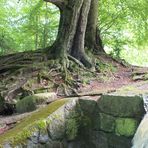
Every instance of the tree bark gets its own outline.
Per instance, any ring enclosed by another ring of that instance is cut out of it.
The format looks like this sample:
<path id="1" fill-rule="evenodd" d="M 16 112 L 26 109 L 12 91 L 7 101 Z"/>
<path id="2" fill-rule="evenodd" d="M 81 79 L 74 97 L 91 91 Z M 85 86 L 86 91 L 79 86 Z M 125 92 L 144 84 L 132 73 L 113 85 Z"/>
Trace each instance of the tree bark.
<path id="1" fill-rule="evenodd" d="M 51 48 L 51 52 L 52 54 L 55 58 L 60 57 L 64 57 L 70 50 L 72 46 L 74 37 L 76 30 L 76 28 L 79 16 L 82 4 L 83 4 L 83 0 L 76 1 L 74 0 L 69 0 L 68 3 L 69 4 L 63 5 L 65 6 L 61 9 L 60 10 L 60 20 L 58 33 L 56 41 L 54 43 Z"/>
<path id="2" fill-rule="evenodd" d="M 87 26 L 85 40 L 85 46 L 90 50 L 95 53 L 102 52 L 104 52 L 102 40 L 100 34 L 100 32 L 97 26 L 98 18 L 98 7 L 99 3 L 98 0 L 91 0 L 91 5 L 88 17 L 88 21 Z"/>
<path id="3" fill-rule="evenodd" d="M 53 45 L 49 48 L 48 52 L 50 52 L 48 54 L 52 55 L 53 58 L 60 58 L 65 59 L 68 53 L 69 54 L 78 60 L 82 63 L 87 67 L 89 68 L 93 66 L 93 64 L 89 61 L 91 61 L 88 57 L 85 52 L 85 47 L 92 49 L 93 52 L 100 51 L 104 51 L 103 49 L 102 42 L 100 36 L 97 31 L 97 27 L 98 9 L 98 0 L 70 0 L 66 1 L 62 0 L 45 0 L 52 3 L 59 7 L 60 13 L 60 20 L 57 38 Z"/>
<path id="4" fill-rule="evenodd" d="M 71 52 L 72 56 L 73 56 L 83 63 L 85 66 L 90 68 L 91 66 L 92 68 L 92 65 L 85 53 L 84 46 L 85 35 L 87 23 L 88 14 L 90 9 L 91 0 L 84 0 L 81 10 L 81 11 L 78 22 L 77 27 L 77 28 L 73 44 L 72 50 Z"/>

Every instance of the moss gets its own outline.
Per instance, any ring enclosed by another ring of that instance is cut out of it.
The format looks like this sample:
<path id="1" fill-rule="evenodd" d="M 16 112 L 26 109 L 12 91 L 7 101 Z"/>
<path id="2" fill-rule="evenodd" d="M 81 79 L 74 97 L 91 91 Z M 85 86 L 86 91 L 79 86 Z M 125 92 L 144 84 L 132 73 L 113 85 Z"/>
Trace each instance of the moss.
<path id="1" fill-rule="evenodd" d="M 33 96 L 28 96 L 26 97 L 21 100 L 17 102 L 16 107 L 17 112 L 20 113 L 28 112 L 32 111 L 36 109 L 36 100 L 35 102 L 36 98 Z"/>
<path id="2" fill-rule="evenodd" d="M 111 132 L 113 132 L 115 127 L 115 118 L 112 116 L 102 113 L 100 113 L 100 129 L 104 131 Z"/>
<path id="3" fill-rule="evenodd" d="M 116 121 L 116 127 L 115 132 L 116 130 L 116 135 L 120 136 L 120 135 L 128 137 L 133 136 L 136 130 L 138 125 L 138 121 L 134 119 L 130 118 L 118 118 Z"/>
<path id="4" fill-rule="evenodd" d="M 76 137 L 78 133 L 78 129 L 79 125 L 77 119 L 73 118 L 71 119 L 70 119 L 67 121 L 67 125 L 66 134 L 68 140 L 74 140 Z"/>
<path id="5" fill-rule="evenodd" d="M 55 111 L 60 107 L 66 103 L 67 101 L 66 99 L 62 99 L 52 103 L 51 104 L 44 108 L 43 108 L 37 112 L 34 113 L 30 116 L 26 118 L 19 123 L 12 129 L 8 131 L 0 136 L 0 144 L 3 144 L 7 141 L 11 141 L 11 144 L 14 146 L 25 141 L 27 137 L 31 136 L 33 132 L 39 129 L 39 128 L 42 129 L 46 127 L 46 119 L 49 115 Z M 2 145 L 0 145 L 1 148 Z"/>

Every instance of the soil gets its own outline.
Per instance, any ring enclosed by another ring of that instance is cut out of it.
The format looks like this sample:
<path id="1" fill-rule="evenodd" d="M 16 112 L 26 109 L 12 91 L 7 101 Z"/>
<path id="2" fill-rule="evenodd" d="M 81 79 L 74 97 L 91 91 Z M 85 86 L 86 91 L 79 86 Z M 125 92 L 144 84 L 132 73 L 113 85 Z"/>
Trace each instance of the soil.
<path id="1" fill-rule="evenodd" d="M 133 66 L 126 64 L 126 65 L 121 62 L 123 61 L 118 62 L 109 57 L 103 56 L 100 57 L 98 57 L 101 61 L 105 61 L 108 64 L 112 64 L 115 68 L 116 69 L 114 72 L 104 71 L 97 74 L 97 77 L 93 77 L 88 80 L 87 83 L 79 84 L 78 94 L 79 92 L 79 94 L 88 96 L 93 94 L 97 96 L 102 94 L 103 93 L 108 93 L 114 91 L 115 91 L 120 88 L 127 85 L 136 84 L 141 81 L 145 81 L 140 79 L 134 80 L 133 79 L 133 74 L 142 75 L 146 73 L 148 73 L 148 68 Z M 17 122 L 20 122 L 20 120 L 26 117 L 32 113 L 24 113 L 26 114 L 17 115 L 19 114 L 14 114 L 10 116 L 0 116 L 0 135 L 2 134 L 11 128 L 14 127 Z M 141 88 L 146 87 L 148 88 L 148 86 L 146 83 L 145 86 L 139 86 L 139 89 L 143 89 Z M 98 77 L 102 77 L 102 79 L 98 79 Z"/>

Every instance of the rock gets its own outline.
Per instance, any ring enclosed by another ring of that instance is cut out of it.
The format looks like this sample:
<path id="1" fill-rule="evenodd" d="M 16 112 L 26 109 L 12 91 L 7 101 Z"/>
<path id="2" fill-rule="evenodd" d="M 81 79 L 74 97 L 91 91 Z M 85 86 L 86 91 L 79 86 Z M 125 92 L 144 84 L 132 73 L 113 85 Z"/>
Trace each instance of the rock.
<path id="1" fill-rule="evenodd" d="M 66 138 L 69 142 L 70 141 L 74 140 L 77 136 L 78 134 L 79 122 L 77 118 L 70 118 L 72 119 L 68 119 L 66 123 Z"/>
<path id="2" fill-rule="evenodd" d="M 132 147 L 131 140 L 132 142 L 132 138 L 128 138 L 123 136 L 118 136 L 114 134 L 107 134 L 108 144 L 108 148 L 131 148 Z"/>
<path id="3" fill-rule="evenodd" d="M 81 108 L 84 113 L 87 114 L 91 115 L 94 111 L 97 105 L 96 101 L 94 100 L 91 99 L 93 98 L 86 96 L 84 97 L 80 97 L 79 102 Z"/>
<path id="4" fill-rule="evenodd" d="M 115 118 L 112 116 L 102 113 L 100 113 L 100 129 L 107 132 L 113 132 L 115 128 Z"/>
<path id="5" fill-rule="evenodd" d="M 32 111 L 36 109 L 36 105 L 35 100 L 33 96 L 28 96 L 24 98 L 16 103 L 16 111 L 19 113 L 23 113 Z"/>
<path id="6" fill-rule="evenodd" d="M 93 131 L 91 138 L 92 139 L 90 139 L 95 146 L 95 147 L 92 148 L 109 148 L 108 145 L 108 141 L 106 133 L 99 131 Z"/>
<path id="7" fill-rule="evenodd" d="M 39 143 L 44 144 L 46 144 L 49 140 L 49 138 L 47 134 L 43 135 L 40 135 L 39 139 Z"/>
<path id="8" fill-rule="evenodd" d="M 141 96 L 128 96 L 112 95 L 102 95 L 102 96 L 98 102 L 98 105 L 101 112 L 115 116 L 122 117 L 136 117 L 141 118 L 144 114 L 145 113 L 143 105 L 143 100 Z"/>
<path id="9" fill-rule="evenodd" d="M 75 100 L 72 100 L 68 103 L 64 105 L 64 106 L 60 108 L 50 116 L 49 116 L 48 120 L 49 124 L 48 128 L 48 132 L 51 137 L 52 140 L 62 140 L 66 133 L 67 138 L 72 139 L 76 136 L 78 128 L 77 125 L 77 121 L 74 119 L 78 116 L 74 116 L 76 115 L 76 109 L 77 99 L 73 99 Z"/>
<path id="10" fill-rule="evenodd" d="M 116 135 L 121 136 L 121 135 L 124 136 L 129 137 L 134 135 L 138 126 L 138 121 L 134 119 L 130 118 L 120 118 L 116 119 L 116 123 L 115 127 L 116 125 L 115 129 Z"/>
<path id="11" fill-rule="evenodd" d="M 45 103 L 50 103 L 57 100 L 58 99 L 56 93 L 52 92 L 53 93 L 42 93 L 34 94 L 34 95 L 36 98 L 36 102 L 40 104 L 40 103 L 47 102 Z"/>
<path id="12" fill-rule="evenodd" d="M 5 144 L 5 142 L 10 143 L 10 145 L 14 145 L 14 147 L 22 148 L 23 147 L 29 147 L 30 145 L 30 148 L 34 147 L 38 147 L 43 145 L 43 148 L 47 143 L 47 148 L 48 148 L 48 144 L 50 145 L 51 138 L 49 136 L 48 139 L 50 141 L 47 141 L 47 136 L 51 135 L 50 134 L 50 132 L 48 133 L 49 121 L 48 117 L 52 116 L 53 118 L 52 114 L 56 116 L 55 112 L 60 111 L 61 111 L 60 108 L 65 108 L 65 104 L 69 101 L 66 99 L 60 99 L 62 100 L 58 100 L 50 104 L 45 107 L 40 109 L 36 112 L 34 112 L 24 119 L 13 128 L 4 133 L 5 134 L 0 135 L 0 147 L 3 147 Z M 62 127 L 57 125 L 57 129 Z M 53 116 L 58 119 L 58 115 L 57 117 Z M 67 113 L 66 113 L 67 116 L 69 114 Z M 52 121 L 53 123 L 54 125 L 54 121 Z M 65 117 L 65 113 L 64 116 Z M 63 136 L 62 138 L 64 138 Z M 9 147 L 11 148 L 11 146 Z M 54 148 L 54 146 L 52 147 Z M 60 120 L 59 121 L 60 123 Z"/>
<path id="13" fill-rule="evenodd" d="M 16 109 L 18 113 L 30 112 L 31 111 L 35 110 L 37 105 L 39 105 L 45 103 L 50 103 L 57 100 L 57 98 L 56 93 L 38 93 L 40 94 L 36 94 L 28 96 L 23 98 L 19 101 L 16 103 Z"/>

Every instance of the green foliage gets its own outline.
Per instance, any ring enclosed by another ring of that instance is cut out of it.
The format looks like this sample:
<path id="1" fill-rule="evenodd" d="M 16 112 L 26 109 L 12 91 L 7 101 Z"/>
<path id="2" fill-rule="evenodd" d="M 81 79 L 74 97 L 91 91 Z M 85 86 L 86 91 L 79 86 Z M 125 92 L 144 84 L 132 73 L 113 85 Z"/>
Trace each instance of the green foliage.
<path id="1" fill-rule="evenodd" d="M 10 1 L 8 0 L 0 0 L 0 7 L 2 8 L 0 11 L 0 18 L 1 22 L 0 27 L 0 55 L 8 54 L 9 53 L 25 51 L 30 50 L 34 50 L 40 48 L 44 48 L 52 44 L 55 39 L 57 32 L 58 25 L 59 19 L 59 12 L 57 8 L 49 3 L 48 4 L 41 0 L 28 1 L 24 0 L 17 1 L 15 0 Z"/>
<path id="2" fill-rule="evenodd" d="M 147 60 L 146 58 L 142 59 L 143 55 L 142 56 L 139 54 L 143 53 L 144 52 L 140 50 L 143 49 L 148 51 L 148 41 L 148 28 L 147 30 L 148 22 L 147 0 L 138 0 L 140 1 L 134 0 L 131 1 L 127 0 L 122 1 L 120 0 L 100 0 L 99 5 L 99 25 L 98 23 L 103 40 L 103 42 L 105 46 L 105 50 L 109 53 L 110 53 L 115 57 L 122 58 L 126 59 L 130 63 L 138 65 L 142 65 L 146 66 Z M 137 53 L 138 51 L 139 55 L 139 57 L 134 58 L 133 56 L 138 54 Z"/>

